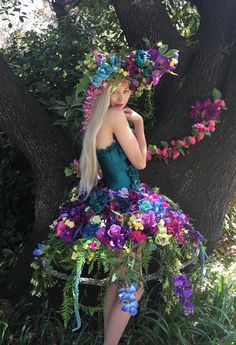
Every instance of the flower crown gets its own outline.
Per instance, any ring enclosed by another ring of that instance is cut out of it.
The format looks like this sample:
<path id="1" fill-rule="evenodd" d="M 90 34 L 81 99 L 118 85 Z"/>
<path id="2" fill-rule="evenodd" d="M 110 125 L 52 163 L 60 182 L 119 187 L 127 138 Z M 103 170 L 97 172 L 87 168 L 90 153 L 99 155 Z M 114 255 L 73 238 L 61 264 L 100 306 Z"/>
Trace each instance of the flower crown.
<path id="1" fill-rule="evenodd" d="M 164 73 L 178 75 L 172 71 L 176 68 L 179 55 L 178 50 L 173 49 L 168 51 L 168 46 L 159 42 L 157 48 L 153 48 L 146 50 L 139 49 L 128 54 L 124 53 L 121 57 L 114 53 L 101 53 L 97 50 L 93 50 L 92 54 L 88 54 L 84 62 L 85 67 L 84 76 L 87 80 L 88 85 L 83 106 L 84 119 L 83 122 L 83 130 L 85 130 L 90 120 L 90 116 L 92 111 L 92 101 L 102 92 L 102 88 L 107 87 L 108 84 L 117 88 L 124 78 L 128 80 L 130 84 L 130 89 L 139 97 L 144 91 L 150 89 L 152 85 L 156 86 L 159 82 Z"/>

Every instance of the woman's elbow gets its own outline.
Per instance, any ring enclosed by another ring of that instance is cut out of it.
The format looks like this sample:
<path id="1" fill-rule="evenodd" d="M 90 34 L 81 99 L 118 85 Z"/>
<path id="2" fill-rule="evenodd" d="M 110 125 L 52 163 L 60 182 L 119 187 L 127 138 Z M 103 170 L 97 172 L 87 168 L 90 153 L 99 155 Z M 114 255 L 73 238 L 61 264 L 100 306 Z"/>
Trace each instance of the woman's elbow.
<path id="1" fill-rule="evenodd" d="M 144 162 L 140 161 L 136 164 L 135 168 L 136 166 L 136 169 L 141 170 L 145 169 L 146 165 L 146 161 Z"/>

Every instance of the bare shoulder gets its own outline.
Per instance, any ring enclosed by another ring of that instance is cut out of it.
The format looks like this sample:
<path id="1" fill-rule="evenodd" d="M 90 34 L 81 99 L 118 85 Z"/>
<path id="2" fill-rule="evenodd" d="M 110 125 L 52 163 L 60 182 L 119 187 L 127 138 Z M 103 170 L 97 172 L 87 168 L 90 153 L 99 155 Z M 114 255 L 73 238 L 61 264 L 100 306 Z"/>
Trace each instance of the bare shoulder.
<path id="1" fill-rule="evenodd" d="M 121 146 L 127 157 L 134 167 L 138 169 L 144 169 L 143 159 L 137 139 L 134 134 L 129 125 L 126 115 L 122 109 L 114 108 L 110 108 L 106 115 L 106 122 L 109 127 L 110 131 L 114 134 L 117 140 Z"/>
<path id="2" fill-rule="evenodd" d="M 120 109 L 113 107 L 114 108 L 109 108 L 107 113 L 106 115 L 106 119 L 107 123 L 108 123 L 113 127 L 115 124 L 116 126 L 120 124 L 121 125 L 123 124 L 128 125 L 128 122 L 124 112 L 122 109 Z"/>

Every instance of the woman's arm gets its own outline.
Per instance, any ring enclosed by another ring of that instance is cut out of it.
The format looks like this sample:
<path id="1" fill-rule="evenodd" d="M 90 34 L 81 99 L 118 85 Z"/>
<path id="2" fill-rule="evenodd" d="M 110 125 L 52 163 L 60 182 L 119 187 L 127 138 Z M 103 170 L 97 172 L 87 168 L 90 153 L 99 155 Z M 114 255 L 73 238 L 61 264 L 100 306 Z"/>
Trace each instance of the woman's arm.
<path id="1" fill-rule="evenodd" d="M 147 148 L 147 145 L 144 130 L 144 125 L 143 118 L 137 113 L 131 109 L 129 108 L 125 108 L 124 110 L 127 120 L 132 122 L 134 125 L 134 129 L 135 135 L 137 139 L 142 156 L 144 160 L 145 164 L 144 169 L 146 165 Z"/>
<path id="2" fill-rule="evenodd" d="M 134 112 L 129 111 L 125 113 L 123 110 L 115 108 L 110 108 L 107 115 L 107 120 L 112 130 L 125 153 L 127 157 L 133 166 L 138 169 L 144 169 L 146 165 L 146 155 L 147 151 L 146 142 L 144 131 L 143 119 L 140 115 Z M 128 120 L 134 123 L 135 131 L 135 135 L 129 125 Z"/>

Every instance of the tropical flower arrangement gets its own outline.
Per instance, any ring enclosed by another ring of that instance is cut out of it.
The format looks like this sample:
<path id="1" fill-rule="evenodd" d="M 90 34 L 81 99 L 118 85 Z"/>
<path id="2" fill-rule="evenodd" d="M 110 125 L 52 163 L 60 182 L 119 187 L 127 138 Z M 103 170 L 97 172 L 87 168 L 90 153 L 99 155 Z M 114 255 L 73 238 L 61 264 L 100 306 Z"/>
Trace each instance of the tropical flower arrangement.
<path id="1" fill-rule="evenodd" d="M 185 136 L 184 138 L 180 139 L 171 140 L 170 143 L 165 141 L 161 141 L 161 146 L 157 147 L 156 145 L 148 145 L 147 160 L 151 160 L 152 156 L 156 156 L 167 163 L 169 159 L 175 160 L 182 155 L 185 156 L 185 151 L 192 145 L 193 145 L 207 137 L 210 137 L 215 130 L 215 125 L 221 121 L 219 116 L 222 109 L 227 110 L 225 101 L 221 99 L 221 95 L 220 91 L 214 88 L 213 91 L 213 101 L 209 98 L 203 101 L 197 100 L 194 105 L 191 106 L 191 110 L 189 116 L 193 123 L 190 135 Z"/>
<path id="2" fill-rule="evenodd" d="M 96 98 L 108 84 L 117 87 L 123 79 L 127 79 L 130 84 L 130 88 L 138 97 L 142 94 L 144 90 L 149 90 L 153 85 L 156 86 L 159 82 L 162 76 L 166 73 L 177 75 L 174 71 L 178 63 L 179 54 L 177 49 L 168 50 L 168 46 L 158 42 L 156 48 L 145 50 L 141 49 L 128 53 L 123 51 L 118 55 L 114 53 L 102 53 L 95 49 L 91 54 L 87 54 L 84 63 L 85 66 L 84 75 L 77 86 L 77 93 L 84 90 L 87 85 L 87 89 L 83 106 L 84 120 L 82 129 L 85 130 L 90 119 L 93 106 L 93 102 Z"/>
<path id="3" fill-rule="evenodd" d="M 192 295 L 191 285 L 186 275 L 181 272 L 181 265 L 186 261 L 197 257 L 199 252 L 202 248 L 202 235 L 191 225 L 189 217 L 180 210 L 178 206 L 166 197 L 141 182 L 139 190 L 123 188 L 117 191 L 110 190 L 103 186 L 100 180 L 100 185 L 94 188 L 88 199 L 84 201 L 78 199 L 76 187 L 72 190 L 69 201 L 62 206 L 58 217 L 50 227 L 51 231 L 49 238 L 44 244 L 39 244 L 34 253 L 35 259 L 32 265 L 34 272 L 32 280 L 33 288 L 32 295 L 40 296 L 49 287 L 55 286 L 57 279 L 53 274 L 55 269 L 64 270 L 69 274 L 64 287 L 64 299 L 62 310 L 65 326 L 67 325 L 74 308 L 76 314 L 77 324 L 76 330 L 80 328 L 79 305 L 79 292 L 78 287 L 84 264 L 88 265 L 88 272 L 93 271 L 95 262 L 106 273 L 110 272 L 109 284 L 120 281 L 120 269 L 123 264 L 126 268 L 126 275 L 123 281 L 123 285 L 119 290 L 119 296 L 122 306 L 122 310 L 134 316 L 137 312 L 138 304 L 135 298 L 135 292 L 139 286 L 145 285 L 144 273 L 148 273 L 148 263 L 156 250 L 158 263 L 156 279 L 162 283 L 162 297 L 168 310 L 178 302 L 183 305 L 183 314 L 188 315 L 194 313 L 194 307 L 190 300 Z M 140 263 L 140 254 L 142 258 Z"/>

